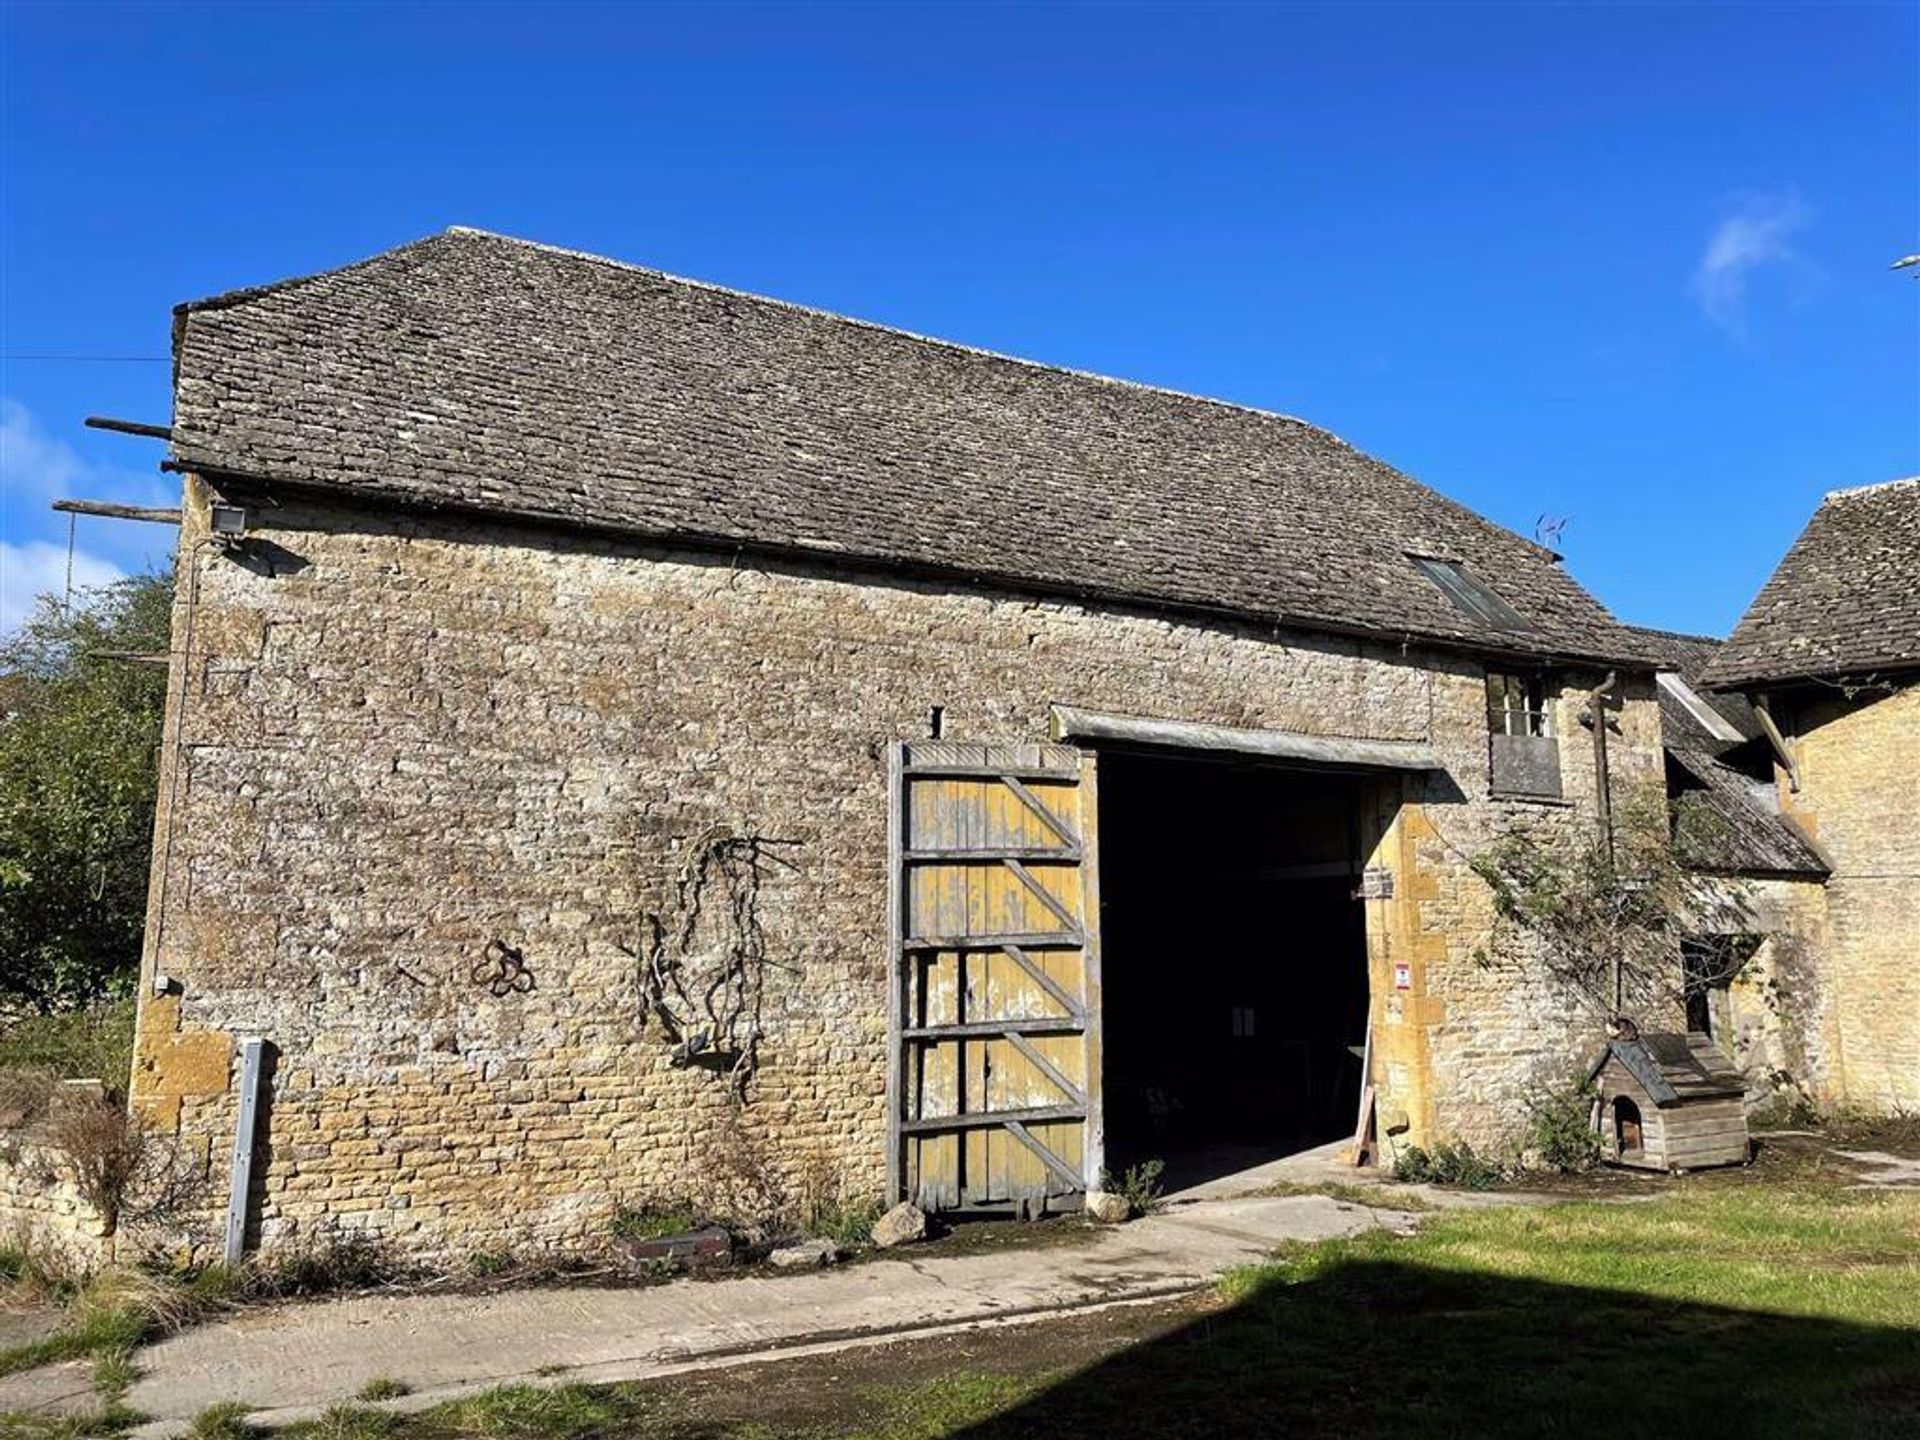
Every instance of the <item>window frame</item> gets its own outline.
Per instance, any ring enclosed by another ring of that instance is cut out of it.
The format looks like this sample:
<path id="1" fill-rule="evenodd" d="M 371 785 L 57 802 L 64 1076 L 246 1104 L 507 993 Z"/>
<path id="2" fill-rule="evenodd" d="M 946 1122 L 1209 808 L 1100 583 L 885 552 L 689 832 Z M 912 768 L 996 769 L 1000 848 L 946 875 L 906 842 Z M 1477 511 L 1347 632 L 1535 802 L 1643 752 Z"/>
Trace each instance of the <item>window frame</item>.
<path id="1" fill-rule="evenodd" d="M 1447 557 L 1408 552 L 1408 559 L 1440 592 L 1454 608 L 1469 618 L 1496 630 L 1524 630 L 1534 628 L 1531 622 L 1459 561 Z"/>

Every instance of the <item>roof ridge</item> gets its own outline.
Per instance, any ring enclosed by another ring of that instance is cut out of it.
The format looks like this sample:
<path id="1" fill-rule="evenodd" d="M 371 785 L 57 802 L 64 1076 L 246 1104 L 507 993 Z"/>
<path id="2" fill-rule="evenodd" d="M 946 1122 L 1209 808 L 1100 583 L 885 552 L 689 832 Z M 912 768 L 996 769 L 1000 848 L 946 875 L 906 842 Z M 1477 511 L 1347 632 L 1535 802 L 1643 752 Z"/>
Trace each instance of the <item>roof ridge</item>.
<path id="1" fill-rule="evenodd" d="M 1822 502 L 1852 497 L 1907 486 L 1920 486 L 1920 475 L 1916 475 L 1856 486 L 1836 489 L 1825 492 Z"/>
<path id="2" fill-rule="evenodd" d="M 1725 638 L 1692 632 L 1682 631 L 1625 622 L 1621 622 L 1626 629 L 1641 633 L 1670 638 L 1695 641 L 1716 645 L 1725 644 Z"/>

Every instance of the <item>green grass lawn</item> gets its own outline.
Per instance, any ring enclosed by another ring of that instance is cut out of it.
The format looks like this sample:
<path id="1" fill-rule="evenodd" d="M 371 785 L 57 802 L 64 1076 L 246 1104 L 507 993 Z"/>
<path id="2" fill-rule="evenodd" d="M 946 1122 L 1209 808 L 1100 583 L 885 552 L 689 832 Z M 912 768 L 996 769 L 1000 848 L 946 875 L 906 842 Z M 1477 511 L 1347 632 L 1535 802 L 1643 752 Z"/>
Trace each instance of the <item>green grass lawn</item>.
<path id="1" fill-rule="evenodd" d="M 1597 1194 L 1655 1197 L 1431 1214 L 1410 1237 L 1381 1231 L 1353 1240 L 1296 1248 L 1229 1276 L 1207 1297 L 832 1355 L 774 1361 L 643 1385 L 511 1387 L 409 1416 L 355 1404 L 291 1433 L 291 1440 L 772 1440 L 787 1436 L 901 1440 L 1164 1436 L 1592 1436 L 1600 1427 L 1696 1440 L 1726 1437 L 1920 1436 L 1920 1191 L 1852 1189 L 1855 1171 L 1808 1141 L 1752 1169 L 1660 1183 L 1599 1176 Z M 205 1416 L 197 1440 L 243 1440 L 244 1419 L 228 1409 Z M 0 1416 L 0 1434 L 77 1436 L 105 1428 L 11 1429 Z M 409 1379 L 397 1354 L 391 1392 Z"/>
<path id="2" fill-rule="evenodd" d="M 1920 1436 L 1920 1192 L 1852 1191 L 1830 1175 L 1809 1183 L 1688 1187 L 1649 1201 L 1453 1213 L 1428 1220 L 1414 1237 L 1381 1234 L 1295 1250 L 1227 1277 L 1209 1304 L 1168 1307 L 1169 1329 L 1062 1366 L 1062 1331 L 1112 1321 L 1098 1316 L 989 1333 L 965 1357 L 891 1361 L 893 1346 L 856 1363 L 832 1356 L 743 1369 L 700 1382 L 602 1388 L 509 1389 L 409 1418 L 345 1409 L 306 1431 L 307 1440 L 464 1440 L 475 1437 L 617 1440 L 737 1440 L 789 1436 L 908 1437 L 1122 1436 L 1590 1436 L 1602 1428 L 1681 1437 Z"/>

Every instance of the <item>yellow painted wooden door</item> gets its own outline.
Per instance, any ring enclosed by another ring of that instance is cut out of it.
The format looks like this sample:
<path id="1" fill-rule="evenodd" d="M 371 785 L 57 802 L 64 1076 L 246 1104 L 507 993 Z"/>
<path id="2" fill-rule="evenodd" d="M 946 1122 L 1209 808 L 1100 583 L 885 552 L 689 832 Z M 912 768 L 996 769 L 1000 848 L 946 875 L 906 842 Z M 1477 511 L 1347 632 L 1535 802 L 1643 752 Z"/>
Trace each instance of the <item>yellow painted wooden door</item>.
<path id="1" fill-rule="evenodd" d="M 928 741 L 896 747 L 893 768 L 894 947 L 890 1162 L 895 1193 L 933 1210 L 1004 1209 L 1029 1212 L 1072 1207 L 1100 1177 L 1098 917 L 1094 756 L 1069 746 L 999 746 Z"/>

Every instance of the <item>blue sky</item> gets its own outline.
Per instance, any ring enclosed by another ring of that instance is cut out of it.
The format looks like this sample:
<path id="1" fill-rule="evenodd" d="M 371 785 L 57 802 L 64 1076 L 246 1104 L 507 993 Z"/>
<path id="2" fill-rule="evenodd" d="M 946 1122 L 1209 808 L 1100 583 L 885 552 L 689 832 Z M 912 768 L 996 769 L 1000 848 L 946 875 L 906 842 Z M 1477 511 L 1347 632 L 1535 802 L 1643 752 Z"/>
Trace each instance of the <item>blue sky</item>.
<path id="1" fill-rule="evenodd" d="M 32 355 L 165 356 L 173 302 L 343 263 L 459 222 L 580 248 L 1000 350 L 1280 410 L 1315 421 L 1519 531 L 1556 516 L 1572 572 L 1629 621 L 1724 634 L 1826 490 L 1920 472 L 1920 286 L 1887 265 L 1920 247 L 1920 9 L 1916 5 L 1179 7 L 97 6 L 0 6 L 0 565 L 0 624 L 65 567 L 66 522 L 45 508 L 60 493 L 164 502 L 158 445 L 81 430 L 87 412 L 165 421 L 170 401 L 164 362 L 39 360 Z M 163 559 L 169 538 L 154 527 L 81 521 L 77 572 L 82 582 Z"/>

